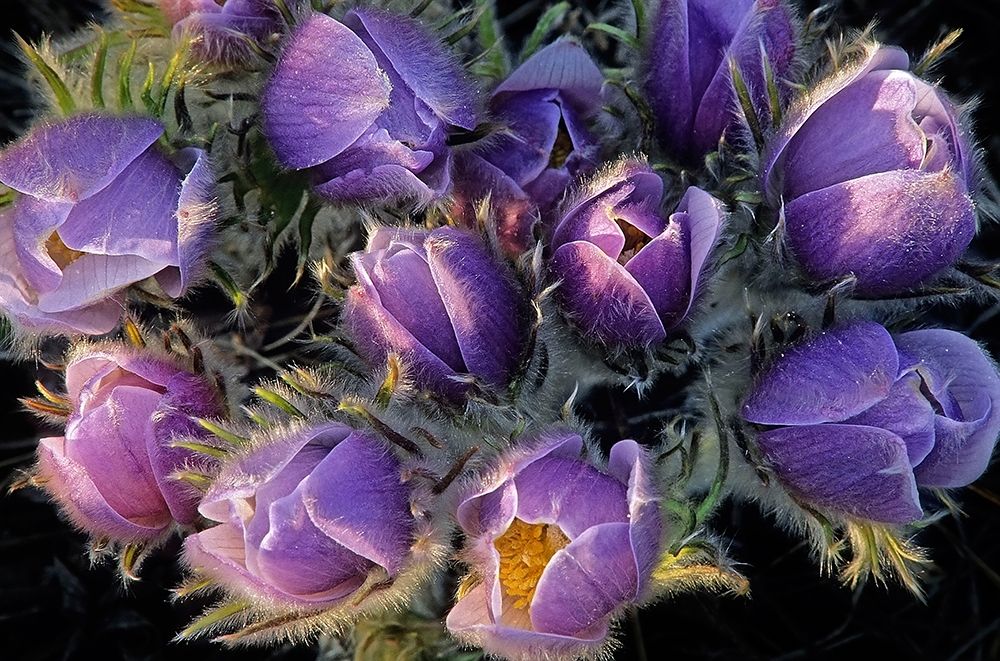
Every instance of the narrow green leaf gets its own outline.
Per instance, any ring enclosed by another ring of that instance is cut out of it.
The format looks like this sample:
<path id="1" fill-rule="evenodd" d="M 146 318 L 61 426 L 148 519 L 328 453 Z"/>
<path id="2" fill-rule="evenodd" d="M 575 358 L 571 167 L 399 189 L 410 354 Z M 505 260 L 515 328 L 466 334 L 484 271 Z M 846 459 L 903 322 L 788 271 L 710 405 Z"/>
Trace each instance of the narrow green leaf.
<path id="1" fill-rule="evenodd" d="M 146 77 L 142 85 L 140 97 L 148 113 L 157 117 L 157 102 L 153 97 L 153 88 L 155 81 L 155 67 L 152 61 L 148 62 Z"/>
<path id="2" fill-rule="evenodd" d="M 91 83 L 91 97 L 93 105 L 97 108 L 105 108 L 105 103 L 103 89 L 109 42 L 108 35 L 102 31 L 99 41 L 97 50 L 95 55 Z"/>
<path id="3" fill-rule="evenodd" d="M 18 33 L 13 34 L 21 50 L 42 76 L 51 89 L 61 112 L 68 115 L 75 110 L 76 104 L 66 84 L 55 70 L 48 64 L 35 47 L 28 43 Z"/>
<path id="4" fill-rule="evenodd" d="M 134 58 L 137 48 L 137 41 L 133 40 L 129 48 L 122 56 L 119 61 L 119 73 L 118 105 L 121 110 L 131 110 L 133 106 L 133 100 L 131 90 L 131 77 Z"/>
<path id="5" fill-rule="evenodd" d="M 227 457 L 229 453 L 222 449 L 199 443 L 187 441 L 174 441 L 170 443 L 171 447 L 189 450 L 195 453 L 222 459 Z"/>
<path id="6" fill-rule="evenodd" d="M 636 22 L 636 39 L 640 41 L 646 29 L 645 4 L 646 0 L 632 0 L 632 5 Z"/>
<path id="7" fill-rule="evenodd" d="M 236 601 L 221 605 L 211 610 L 201 617 L 192 622 L 188 627 L 183 630 L 176 636 L 176 640 L 189 640 L 202 634 L 228 619 L 236 615 L 249 609 L 250 605 L 248 602 Z"/>
<path id="8" fill-rule="evenodd" d="M 201 427 L 218 438 L 232 445 L 237 447 L 245 445 L 249 442 L 248 439 L 242 437 L 204 418 L 193 418 L 194 421 Z"/>
<path id="9" fill-rule="evenodd" d="M 734 58 L 730 57 L 728 63 L 734 88 L 742 111 L 755 142 L 759 149 L 763 144 L 763 134 L 758 115 L 753 105 L 749 90 L 747 86 L 737 63 Z"/>
<path id="10" fill-rule="evenodd" d="M 231 275 L 220 266 L 214 262 L 210 262 L 209 267 L 213 274 L 217 283 L 230 298 L 237 310 L 242 310 L 248 304 L 248 297 L 239 287 L 233 279 Z"/>
<path id="11" fill-rule="evenodd" d="M 639 43 L 637 38 L 633 35 L 615 26 L 604 23 L 593 23 L 587 26 L 587 30 L 605 33 L 623 44 L 634 50 L 639 50 Z"/>
<path id="12" fill-rule="evenodd" d="M 276 392 L 261 387 L 257 387 L 252 390 L 259 398 L 292 416 L 302 418 L 306 418 L 305 414 L 286 399 Z"/>
<path id="13" fill-rule="evenodd" d="M 312 230 L 315 219 L 322 206 L 315 198 L 310 197 L 299 218 L 298 226 L 300 247 L 296 276 L 292 286 L 297 286 L 305 272 L 305 268 L 308 261 L 308 257 L 312 242 Z"/>
<path id="14" fill-rule="evenodd" d="M 561 22 L 565 15 L 571 7 L 570 2 L 560 2 L 549 8 L 540 18 L 534 29 L 525 42 L 520 55 L 521 62 L 526 60 L 538 50 L 541 44 L 544 39 L 557 23 Z"/>

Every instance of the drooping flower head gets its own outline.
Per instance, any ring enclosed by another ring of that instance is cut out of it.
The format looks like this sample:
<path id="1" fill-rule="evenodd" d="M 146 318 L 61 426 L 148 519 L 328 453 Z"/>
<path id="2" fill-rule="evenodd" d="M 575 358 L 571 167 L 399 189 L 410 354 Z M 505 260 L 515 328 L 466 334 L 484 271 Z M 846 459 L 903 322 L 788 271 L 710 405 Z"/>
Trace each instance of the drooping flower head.
<path id="1" fill-rule="evenodd" d="M 769 203 L 783 212 L 786 243 L 804 273 L 814 281 L 825 282 L 853 275 L 856 279 L 855 291 L 862 296 L 881 296 L 900 292 L 921 283 L 958 259 L 975 233 L 975 210 L 969 194 L 975 175 L 972 151 L 955 109 L 941 90 L 910 73 L 908 56 L 898 48 L 873 46 L 861 60 L 837 73 L 794 105 L 784 124 L 767 146 L 761 175 Z"/>
<path id="2" fill-rule="evenodd" d="M 447 627 L 454 636 L 504 658 L 573 658 L 595 653 L 607 644 L 610 622 L 623 608 L 645 599 L 650 576 L 661 554 L 662 521 L 647 454 L 633 441 L 620 441 L 611 450 L 607 469 L 601 470 L 583 456 L 584 444 L 579 434 L 559 430 L 536 440 L 534 447 L 503 459 L 493 476 L 476 484 L 459 504 L 456 516 L 466 538 L 464 558 L 472 569 L 447 620 Z"/>
<path id="3" fill-rule="evenodd" d="M 615 347 L 640 347 L 662 342 L 689 312 L 695 297 L 702 270 L 719 234 L 723 217 L 721 203 L 703 190 L 691 186 L 668 219 L 662 215 L 663 181 L 647 164 L 626 159 L 600 175 L 567 200 L 553 236 L 551 267 L 553 277 L 561 281 L 558 291 L 564 310 L 571 316 L 584 335 Z"/>
<path id="4" fill-rule="evenodd" d="M 450 186 L 450 150 L 446 143 L 449 126 L 470 130 L 478 124 L 475 92 L 457 62 L 425 28 L 415 20 L 374 9 L 360 9 L 349 11 L 342 22 L 315 12 L 297 28 L 286 45 L 262 97 L 263 129 L 281 164 L 297 170 L 310 168 L 317 194 L 334 201 L 361 203 L 408 198 L 425 204 L 444 195 Z"/>
<path id="5" fill-rule="evenodd" d="M 284 20 L 274 0 L 179 0 L 160 0 L 161 11 L 173 27 L 174 36 L 191 36 L 195 57 L 201 61 L 228 64 L 234 64 L 248 60 L 252 56 L 253 48 L 249 41 L 256 41 L 262 45 L 285 29 Z M 285 0 L 292 9 L 304 4 L 304 0 Z"/>
<path id="6" fill-rule="evenodd" d="M 355 609 L 368 594 L 358 591 L 364 586 L 392 581 L 409 569 L 417 524 L 411 511 L 410 487 L 401 480 L 401 465 L 390 449 L 369 434 L 338 422 L 330 421 L 281 430 L 227 461 L 200 505 L 200 513 L 219 524 L 186 539 L 185 558 L 188 565 L 223 586 L 230 594 L 266 608 L 296 612 L 322 611 L 339 606 Z"/>
<path id="7" fill-rule="evenodd" d="M 211 246 L 215 215 L 213 199 L 214 178 L 204 153 L 195 149 L 182 150 L 172 161 L 155 144 L 165 129 L 155 120 L 135 117 L 116 117 L 88 114 L 36 126 L 27 136 L 0 152 L 0 182 L 17 192 L 15 203 L 0 214 L 0 307 L 26 329 L 47 333 L 100 334 L 113 330 L 122 313 L 122 290 L 152 276 L 168 296 L 179 297 L 203 269 L 204 256 Z"/>
<path id="8" fill-rule="evenodd" d="M 922 330 L 903 333 L 893 338 L 884 327 L 869 321 L 836 326 L 783 352 L 757 378 L 743 406 L 743 418 L 761 427 L 756 439 L 764 458 L 787 492 L 805 504 L 864 520 L 896 524 L 913 522 L 922 516 L 918 487 L 957 487 L 969 484 L 985 471 L 1000 431 L 1000 376 L 993 361 L 969 338 L 949 330 Z"/>
<path id="9" fill-rule="evenodd" d="M 456 377 L 470 375 L 484 385 L 503 393 L 514 379 L 526 349 L 527 335 L 523 301 L 510 273 L 488 250 L 479 237 L 453 228 L 440 228 L 432 231 L 380 228 L 371 235 L 366 251 L 352 254 L 351 260 L 358 282 L 348 291 L 342 320 L 358 351 L 375 370 L 383 367 L 390 352 L 398 355 L 411 373 L 417 386 L 452 399 L 460 398 L 469 385 Z"/>
<path id="10" fill-rule="evenodd" d="M 528 59 L 496 88 L 489 104 L 491 119 L 504 127 L 487 141 L 483 148 L 458 154 L 455 164 L 455 212 L 467 220 L 472 219 L 474 203 L 489 195 L 498 220 L 498 233 L 505 250 L 512 254 L 521 253 L 531 245 L 532 225 L 539 215 L 552 210 L 575 177 L 592 172 L 596 167 L 599 147 L 589 125 L 600 110 L 603 75 L 583 48 L 575 42 L 562 40 L 545 47 Z"/>
<path id="11" fill-rule="evenodd" d="M 766 59 L 781 94 L 787 97 L 788 90 L 785 83 L 796 53 L 796 33 L 792 10 L 780 0 L 661 0 L 652 22 L 652 31 L 644 54 L 645 90 L 656 124 L 657 135 L 662 148 L 672 156 L 685 163 L 696 163 L 716 148 L 723 135 L 737 123 L 739 107 L 730 70 L 730 60 L 735 63 L 750 92 L 755 111 L 763 120 L 770 117 L 770 103 L 764 65 Z"/>
<path id="12" fill-rule="evenodd" d="M 215 385 L 204 376 L 193 373 L 164 358 L 122 345 L 80 346 L 73 352 L 66 368 L 67 396 L 72 408 L 64 436 L 41 439 L 38 449 L 38 480 L 72 522 L 95 538 L 105 538 L 122 543 L 147 543 L 164 537 L 177 523 L 187 525 L 195 522 L 200 493 L 171 477 L 177 469 L 204 464 L 205 459 L 171 443 L 179 437 L 200 437 L 205 435 L 192 417 L 210 418 L 225 415 L 225 405 Z"/>

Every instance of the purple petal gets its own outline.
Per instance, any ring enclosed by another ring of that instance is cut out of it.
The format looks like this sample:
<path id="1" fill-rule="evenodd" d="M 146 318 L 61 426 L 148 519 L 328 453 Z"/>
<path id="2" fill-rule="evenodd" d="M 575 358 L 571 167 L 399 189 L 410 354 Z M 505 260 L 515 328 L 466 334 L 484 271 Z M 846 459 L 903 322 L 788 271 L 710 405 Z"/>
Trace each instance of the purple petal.
<path id="1" fill-rule="evenodd" d="M 766 370 L 758 375 L 743 408 L 743 417 L 750 422 L 768 425 L 802 425 L 843 421 L 864 411 L 884 399 L 889 394 L 898 372 L 899 360 L 893 339 L 882 326 L 871 322 L 856 322 L 832 328 L 793 346 L 774 358 Z"/>
<path id="2" fill-rule="evenodd" d="M 651 300 L 642 288 L 618 262 L 608 256 L 592 243 L 575 241 L 561 246 L 555 251 L 551 264 L 554 273 L 561 281 L 559 292 L 564 308 L 576 321 L 584 331 L 609 344 L 630 346 L 654 344 L 663 340 L 667 335 Z"/>
<path id="3" fill-rule="evenodd" d="M 926 379 L 930 391 L 940 400 L 951 399 L 957 405 L 959 417 L 953 420 L 941 415 L 936 416 L 934 448 L 915 469 L 918 483 L 922 486 L 943 487 L 964 486 L 974 481 L 986 470 L 1000 431 L 1000 377 L 995 364 L 974 341 L 956 332 L 934 329 L 905 333 L 895 338 L 900 350 L 921 358 L 916 370 Z"/>
<path id="4" fill-rule="evenodd" d="M 599 108 L 601 91 L 604 81 L 603 75 L 584 48 L 576 42 L 564 39 L 544 47 L 533 55 L 496 88 L 493 96 L 538 90 L 557 90 L 564 101 L 581 109 Z"/>
<path id="5" fill-rule="evenodd" d="M 758 442 L 766 460 L 781 482 L 792 494 L 807 504 L 825 507 L 853 516 L 880 522 L 904 524 L 918 520 L 922 515 L 914 476 L 903 440 L 891 432 L 871 427 L 839 424 L 824 424 L 774 429 L 758 435 Z"/>
<path id="6" fill-rule="evenodd" d="M 178 240 L 177 245 L 176 268 L 167 268 L 156 276 L 160 284 L 169 296 L 180 297 L 190 284 L 202 274 L 209 253 L 215 244 L 213 235 L 218 211 L 215 200 L 215 176 L 210 164 L 208 154 L 202 150 L 190 148 L 182 152 L 184 159 L 193 163 L 181 185 L 176 214 Z"/>
<path id="7" fill-rule="evenodd" d="M 679 151 L 686 151 L 692 132 L 695 103 L 700 96 L 702 87 L 695 88 L 692 73 L 692 65 L 702 64 L 708 68 L 720 53 L 718 46 L 711 52 L 695 57 L 691 57 L 688 24 L 689 3 L 683 0 L 666 0 L 661 3 L 653 21 L 652 35 L 649 41 L 650 47 L 645 57 L 649 67 L 645 90 L 652 110 L 657 119 L 656 126 L 661 141 Z"/>
<path id="8" fill-rule="evenodd" d="M 507 388 L 522 357 L 525 339 L 520 302 L 512 280 L 477 237 L 451 228 L 441 228 L 433 231 L 425 242 L 430 270 L 455 333 L 467 370 L 498 389 Z"/>
<path id="9" fill-rule="evenodd" d="M 935 418 L 934 411 L 930 403 L 921 392 L 921 379 L 916 373 L 909 373 L 904 375 L 894 383 L 887 397 L 862 413 L 846 420 L 845 424 L 860 425 L 880 428 L 891 432 L 902 438 L 906 446 L 911 467 L 916 466 L 928 455 L 935 443 Z"/>
<path id="10" fill-rule="evenodd" d="M 38 293 L 51 291 L 58 287 L 63 277 L 62 271 L 49 254 L 47 244 L 50 237 L 65 221 L 72 209 L 71 204 L 60 202 L 51 202 L 26 196 L 18 198 L 12 208 L 11 228 L 13 233 L 13 242 L 22 275 L 27 285 Z"/>
<path id="11" fill-rule="evenodd" d="M 463 500 L 457 509 L 457 520 L 465 533 L 469 538 L 488 537 L 491 542 L 509 527 L 516 515 L 518 504 L 518 492 L 513 480 L 507 480 L 495 489 L 483 494 L 477 494 Z"/>
<path id="12" fill-rule="evenodd" d="M 665 231 L 645 246 L 626 264 L 625 268 L 645 292 L 655 308 L 664 327 L 668 329 L 680 323 L 690 307 L 692 297 L 691 256 L 691 244 L 686 214 L 673 214 L 671 223 Z"/>
<path id="13" fill-rule="evenodd" d="M 63 280 L 55 290 L 42 294 L 38 300 L 38 307 L 42 312 L 57 313 L 74 310 L 104 301 L 126 287 L 153 275 L 162 270 L 163 264 L 149 261 L 138 256 L 110 256 L 85 254 L 68 265 L 63 271 Z"/>
<path id="14" fill-rule="evenodd" d="M 24 138 L 0 152 L 0 183 L 38 199 L 57 202 L 75 203 L 87 198 L 106 186 L 163 134 L 163 127 L 156 120 L 134 117 L 120 117 L 83 114 L 54 123 L 37 126 Z"/>
<path id="15" fill-rule="evenodd" d="M 625 440 L 617 443 L 611 448 L 608 466 L 608 473 L 628 484 L 627 498 L 629 510 L 629 536 L 635 564 L 638 583 L 636 597 L 643 592 L 654 568 L 660 562 L 663 521 L 660 510 L 661 497 L 656 487 L 655 471 L 648 453 L 634 441 Z"/>
<path id="16" fill-rule="evenodd" d="M 346 26 L 323 14 L 315 13 L 298 28 L 287 45 L 263 94 L 264 132 L 280 160 L 287 166 L 300 169 L 319 164 L 341 153 L 367 131 L 389 104 L 390 85 L 367 46 Z"/>
<path id="17" fill-rule="evenodd" d="M 862 296 L 879 296 L 898 292 L 918 284 L 951 264 L 961 256 L 975 233 L 975 209 L 962 181 L 952 171 L 932 172 L 902 170 L 861 177 L 799 197 L 785 207 L 785 227 L 788 243 L 797 260 L 809 277 L 819 282 L 853 275 L 858 279 L 854 290 Z"/>
<path id="18" fill-rule="evenodd" d="M 491 106 L 495 116 L 506 125 L 506 129 L 491 140 L 486 157 L 522 187 L 537 178 L 548 167 L 556 140 L 562 113 L 555 101 L 556 93 L 551 90 L 536 90 L 502 98 Z"/>

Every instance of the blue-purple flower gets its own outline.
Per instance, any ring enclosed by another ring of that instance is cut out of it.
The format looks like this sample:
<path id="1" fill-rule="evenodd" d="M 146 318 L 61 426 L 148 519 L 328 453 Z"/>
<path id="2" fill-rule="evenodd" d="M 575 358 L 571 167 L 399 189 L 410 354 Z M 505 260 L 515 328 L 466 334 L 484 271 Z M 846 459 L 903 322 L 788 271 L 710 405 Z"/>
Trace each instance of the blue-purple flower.
<path id="1" fill-rule="evenodd" d="M 286 44 L 262 98 L 264 132 L 282 165 L 298 170 L 310 169 L 317 194 L 334 201 L 359 202 L 412 199 L 424 204 L 444 196 L 450 185 L 450 149 L 445 141 L 450 127 L 472 130 L 478 123 L 475 91 L 459 64 L 418 21 L 375 9 L 358 9 L 346 13 L 343 23 L 316 12 L 298 27 Z"/>
<path id="2" fill-rule="evenodd" d="M 392 580 L 408 567 L 416 526 L 411 512 L 409 487 L 401 481 L 401 464 L 389 449 L 368 434 L 333 421 L 284 431 L 228 461 L 202 501 L 199 511 L 218 525 L 187 538 L 184 551 L 186 563 L 227 589 L 228 593 L 250 598 L 254 603 L 298 610 L 320 610 L 351 601 L 370 575 L 378 574 L 384 580 Z"/>
<path id="3" fill-rule="evenodd" d="M 81 346 L 74 351 L 66 367 L 67 398 L 72 408 L 63 436 L 40 439 L 38 450 L 38 478 L 74 525 L 96 538 L 106 538 L 118 542 L 151 542 L 169 532 L 175 523 L 190 525 L 195 521 L 200 493 L 171 477 L 174 471 L 204 462 L 188 450 L 172 446 L 174 439 L 206 435 L 191 417 L 216 417 L 225 414 L 225 407 L 214 384 L 201 375 L 194 374 L 170 361 L 126 346 L 113 345 Z"/>
<path id="4" fill-rule="evenodd" d="M 470 221 L 474 214 L 474 203 L 490 195 L 500 241 L 508 253 L 519 254 L 532 245 L 532 224 L 540 214 L 550 211 L 561 198 L 572 180 L 582 174 L 588 174 L 596 167 L 599 147 L 589 125 L 601 109 L 603 76 L 586 51 L 576 42 L 562 40 L 541 49 L 514 71 L 493 93 L 489 106 L 492 120 L 502 126 L 498 134 L 490 137 L 480 148 L 457 155 L 454 168 L 456 213 Z"/>
<path id="5" fill-rule="evenodd" d="M 523 300 L 511 276 L 476 235 L 450 228 L 439 228 L 432 231 L 380 228 L 371 235 L 366 251 L 352 254 L 351 260 L 358 282 L 348 291 L 342 321 L 361 356 L 375 369 L 383 367 L 390 352 L 399 356 L 417 387 L 454 399 L 468 390 L 468 377 L 474 377 L 481 384 L 502 393 L 511 384 L 524 357 L 527 334 Z"/>
<path id="6" fill-rule="evenodd" d="M 837 326 L 784 351 L 756 379 L 743 406 L 743 418 L 761 427 L 756 439 L 764 458 L 786 490 L 803 503 L 860 519 L 891 523 L 909 523 L 923 516 L 917 487 L 963 487 L 976 479 L 985 471 L 1000 431 L 1000 377 L 993 361 L 969 338 L 949 330 L 922 330 L 903 333 L 893 338 L 885 328 L 869 321 Z"/>
<path id="7" fill-rule="evenodd" d="M 186 36 L 192 38 L 192 46 L 196 59 L 207 62 L 233 64 L 248 60 L 254 52 L 252 41 L 264 46 L 273 35 L 280 34 L 285 28 L 284 20 L 274 0 L 178 0 L 160 0 L 161 11 L 172 25 L 175 36 Z M 297 9 L 304 0 L 285 0 L 291 9 Z"/>
<path id="8" fill-rule="evenodd" d="M 645 51 L 645 91 L 654 117 L 658 139 L 664 150 L 683 163 L 696 163 L 717 147 L 721 137 L 737 125 L 739 108 L 730 71 L 730 60 L 735 62 L 748 88 L 756 114 L 765 121 L 772 116 L 764 65 L 766 59 L 781 96 L 787 96 L 788 89 L 784 79 L 790 71 L 796 52 L 796 32 L 792 10 L 781 0 L 662 0 L 653 20 L 652 32 Z"/>
<path id="9" fill-rule="evenodd" d="M 563 308 L 586 336 L 615 347 L 642 347 L 662 342 L 686 317 L 696 296 L 702 271 L 719 234 L 723 218 L 722 203 L 697 187 L 689 188 L 670 217 L 662 215 L 663 181 L 647 164 L 625 159 L 588 183 L 567 200 L 552 239 L 551 274 L 560 281 L 558 292 Z"/>
<path id="10" fill-rule="evenodd" d="M 661 555 L 662 522 L 648 454 L 634 441 L 620 441 L 611 450 L 607 469 L 600 469 L 585 458 L 583 439 L 571 431 L 554 431 L 536 440 L 530 448 L 503 458 L 491 477 L 475 482 L 457 508 L 457 519 L 466 538 L 464 558 L 471 571 L 447 620 L 448 631 L 460 639 L 504 658 L 572 658 L 595 655 L 608 641 L 610 623 L 625 608 L 645 599 L 651 574 Z"/>
<path id="11" fill-rule="evenodd" d="M 956 261 L 972 239 L 976 226 L 974 205 L 970 197 L 975 175 L 973 152 L 954 107 L 940 89 L 910 74 L 908 56 L 898 48 L 872 46 L 866 56 L 822 83 L 794 105 L 786 121 L 767 146 L 761 175 L 770 205 L 781 210 L 787 245 L 806 276 L 822 283 L 854 275 L 856 292 L 863 296 L 880 296 L 898 293 L 919 284 Z"/>
<path id="12" fill-rule="evenodd" d="M 0 182 L 17 192 L 14 204 L 0 212 L 0 307 L 26 329 L 44 332 L 100 334 L 113 330 L 123 312 L 123 289 L 153 276 L 166 295 L 179 297 L 204 268 L 204 255 L 211 249 L 215 217 L 214 178 L 203 151 L 184 149 L 171 160 L 155 145 L 165 129 L 154 119 L 87 114 L 36 126 L 29 134 L 0 153 Z"/>

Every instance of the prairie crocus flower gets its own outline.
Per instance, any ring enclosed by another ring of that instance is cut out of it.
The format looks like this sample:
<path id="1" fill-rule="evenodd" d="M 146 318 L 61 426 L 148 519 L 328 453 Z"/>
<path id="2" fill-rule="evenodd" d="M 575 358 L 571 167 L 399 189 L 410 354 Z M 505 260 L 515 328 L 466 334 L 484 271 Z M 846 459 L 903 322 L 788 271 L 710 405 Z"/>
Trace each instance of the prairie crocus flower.
<path id="1" fill-rule="evenodd" d="M 249 40 L 264 44 L 273 35 L 279 34 L 284 28 L 284 20 L 274 0 L 180 0 L 160 0 L 161 11 L 172 25 L 175 36 L 185 35 L 192 38 L 195 58 L 204 61 L 230 64 L 248 59 L 254 52 Z M 303 0 L 285 0 L 294 10 Z"/>
<path id="2" fill-rule="evenodd" d="M 71 356 L 66 369 L 67 396 L 72 407 L 63 436 L 41 439 L 38 449 L 38 474 L 47 491 L 76 526 L 93 536 L 123 543 L 151 542 L 169 533 L 175 523 L 188 524 L 195 522 L 200 493 L 171 477 L 174 471 L 206 461 L 188 450 L 172 446 L 175 438 L 205 435 L 191 417 L 218 417 L 226 411 L 215 385 L 203 376 L 191 373 L 168 360 L 122 345 L 79 346 Z"/>
<path id="3" fill-rule="evenodd" d="M 366 251 L 352 254 L 351 260 L 358 282 L 348 291 L 342 321 L 360 354 L 375 368 L 383 367 L 389 353 L 399 354 L 418 387 L 436 392 L 452 400 L 466 392 L 468 375 L 482 384 L 503 392 L 512 382 L 524 353 L 527 334 L 522 299 L 510 275 L 477 236 L 448 227 L 427 231 L 380 228 L 371 235 Z"/>
<path id="4" fill-rule="evenodd" d="M 696 295 L 702 270 L 717 239 L 723 219 L 721 203 L 700 188 L 689 188 L 669 218 L 660 212 L 663 195 L 663 180 L 646 164 L 626 159 L 594 179 L 568 199 L 552 240 L 551 274 L 561 282 L 558 292 L 564 308 L 586 336 L 615 347 L 638 347 L 660 343 L 687 316 Z"/>
<path id="5" fill-rule="evenodd" d="M 752 104 L 759 118 L 770 118 L 770 101 L 764 65 L 766 61 L 782 94 L 788 95 L 782 80 L 789 72 L 797 50 L 793 11 L 781 0 L 661 0 L 654 18 L 644 56 L 645 90 L 655 121 L 657 136 L 663 149 L 683 163 L 695 163 L 714 150 L 725 133 L 737 124 L 739 109 L 729 63 L 735 63 L 750 92 Z"/>
<path id="6" fill-rule="evenodd" d="M 743 406 L 743 418 L 762 427 L 756 438 L 764 458 L 788 492 L 803 503 L 869 521 L 904 524 L 922 517 L 917 487 L 959 487 L 971 483 L 985 471 L 1000 430 L 1000 377 L 993 361 L 972 340 L 956 332 L 944 330 L 918 330 L 892 337 L 884 327 L 871 322 L 857 322 L 828 330 L 784 352 L 758 376 Z"/>
<path id="7" fill-rule="evenodd" d="M 379 582 L 395 578 L 407 566 L 415 528 L 408 487 L 401 480 L 401 465 L 389 449 L 367 434 L 333 421 L 280 432 L 276 437 L 255 446 L 226 463 L 201 503 L 200 513 L 219 524 L 186 539 L 184 558 L 192 568 L 209 576 L 233 594 L 249 598 L 254 602 L 300 611 L 323 610 L 351 601 L 370 576 L 379 576 Z"/>
<path id="8" fill-rule="evenodd" d="M 155 146 L 164 128 L 151 118 L 82 115 L 35 127 L 27 136 L 0 153 L 0 181 L 18 193 L 13 205 L 0 214 L 0 307 L 28 330 L 73 334 L 100 334 L 112 331 L 122 314 L 122 290 L 152 276 L 168 296 L 179 297 L 200 272 L 214 231 L 213 176 L 203 151 L 185 149 L 172 161 Z"/>
<path id="9" fill-rule="evenodd" d="M 644 599 L 653 569 L 660 557 L 662 522 L 647 453 L 633 441 L 621 441 L 612 448 L 607 469 L 602 471 L 582 457 L 583 441 L 576 433 L 560 431 L 548 434 L 533 449 L 507 458 L 490 478 L 476 485 L 457 507 L 457 519 L 466 538 L 464 557 L 472 572 L 447 618 L 448 631 L 460 639 L 504 658 L 571 658 L 594 655 L 607 643 L 609 624 L 622 609 Z"/>
<path id="10" fill-rule="evenodd" d="M 532 240 L 531 226 L 539 214 L 551 210 L 575 177 L 591 172 L 597 165 L 598 144 L 588 125 L 600 111 L 603 75 L 582 46 L 564 39 L 545 47 L 528 59 L 496 88 L 488 105 L 492 119 L 503 127 L 499 133 L 486 141 L 483 148 L 458 155 L 454 169 L 456 210 L 468 220 L 473 216 L 473 203 L 490 194 L 493 207 L 498 216 L 498 234 L 507 252 L 517 254 L 529 247 Z"/>
<path id="11" fill-rule="evenodd" d="M 334 201 L 361 203 L 409 198 L 424 204 L 444 196 L 450 185 L 450 150 L 445 140 L 450 126 L 470 130 L 478 124 L 475 92 L 460 66 L 435 38 L 416 20 L 373 9 L 359 9 L 348 12 L 343 23 L 315 12 L 296 29 L 284 49 L 262 97 L 264 131 L 282 165 L 298 170 L 310 168 L 317 194 Z"/>
<path id="12" fill-rule="evenodd" d="M 872 47 L 864 58 L 827 80 L 793 106 L 784 124 L 767 146 L 761 175 L 770 205 L 782 208 L 787 245 L 807 277 L 819 282 L 855 276 L 855 291 L 862 296 L 879 296 L 897 293 L 921 283 L 958 259 L 975 234 L 975 211 L 969 193 L 974 177 L 973 153 L 953 106 L 941 91 L 910 73 L 907 55 L 896 47 Z"/>

